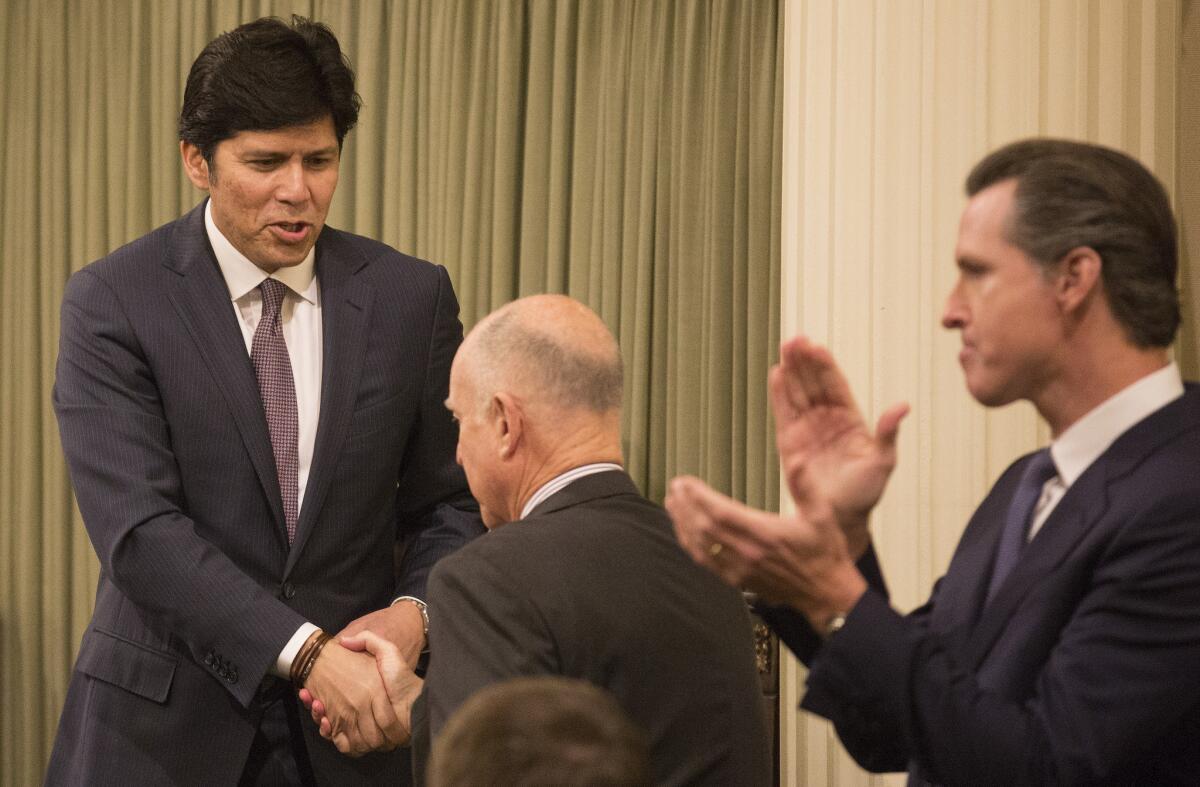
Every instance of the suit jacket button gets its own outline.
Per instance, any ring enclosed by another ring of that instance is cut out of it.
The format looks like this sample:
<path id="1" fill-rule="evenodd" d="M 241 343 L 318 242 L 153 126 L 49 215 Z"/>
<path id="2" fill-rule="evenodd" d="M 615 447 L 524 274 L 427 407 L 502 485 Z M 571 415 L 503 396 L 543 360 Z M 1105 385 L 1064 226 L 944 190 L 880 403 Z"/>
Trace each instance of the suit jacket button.
<path id="1" fill-rule="evenodd" d="M 206 666 L 212 666 L 214 662 L 214 656 L 211 651 L 206 653 L 203 661 Z"/>
<path id="2" fill-rule="evenodd" d="M 296 590 L 293 584 L 289 582 L 285 582 L 282 587 L 283 596 L 287 599 L 292 599 L 296 594 Z"/>

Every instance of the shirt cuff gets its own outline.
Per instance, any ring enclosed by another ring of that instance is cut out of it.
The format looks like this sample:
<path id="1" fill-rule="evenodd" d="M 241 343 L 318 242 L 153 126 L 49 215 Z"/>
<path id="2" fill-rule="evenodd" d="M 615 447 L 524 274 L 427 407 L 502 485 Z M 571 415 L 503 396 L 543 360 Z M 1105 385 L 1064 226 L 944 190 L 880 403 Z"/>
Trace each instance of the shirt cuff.
<path id="1" fill-rule="evenodd" d="M 289 640 L 280 653 L 271 671 L 275 676 L 286 680 L 289 679 L 292 663 L 301 647 L 314 631 L 319 631 L 318 627 L 310 622 L 306 622 L 301 625 Z"/>

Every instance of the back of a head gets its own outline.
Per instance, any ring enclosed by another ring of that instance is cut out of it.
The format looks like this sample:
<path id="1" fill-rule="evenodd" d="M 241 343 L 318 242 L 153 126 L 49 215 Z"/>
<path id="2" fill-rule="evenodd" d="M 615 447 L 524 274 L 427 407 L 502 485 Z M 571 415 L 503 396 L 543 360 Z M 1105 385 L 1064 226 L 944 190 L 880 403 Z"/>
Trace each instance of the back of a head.
<path id="1" fill-rule="evenodd" d="M 354 74 L 332 31 L 327 26 L 295 15 L 289 24 L 275 17 L 261 18 L 222 34 L 209 43 L 195 60 L 188 75 L 179 122 L 179 139 L 196 145 L 210 164 L 217 144 L 241 131 L 271 130 L 310 123 L 331 116 L 339 146 L 357 121 L 361 100 L 355 91 Z"/>
<path id="2" fill-rule="evenodd" d="M 468 339 L 480 395 L 486 397 L 502 388 L 517 390 L 559 411 L 581 411 L 599 415 L 619 411 L 623 389 L 622 359 L 616 340 L 600 318 L 582 303 L 563 295 L 535 295 L 514 301 L 495 311 L 479 324 Z"/>
<path id="3" fill-rule="evenodd" d="M 552 676 L 515 679 L 492 685 L 476 693 L 453 714 L 433 745 L 428 773 L 429 787 L 478 787 L 488 785 L 511 787 L 609 787 L 650 784 L 646 735 L 634 724 L 609 692 L 581 680 Z"/>
<path id="4" fill-rule="evenodd" d="M 1166 347 L 1173 341 L 1181 319 L 1176 277 L 1178 264 L 1175 222 L 1164 187 L 1142 164 L 1122 152 L 1094 144 L 1066 140 L 1038 138 L 1011 143 L 988 155 L 974 167 L 965 184 L 968 197 L 1009 178 L 1018 180 L 1009 241 L 1044 266 L 1051 266 L 1074 248 L 1092 247 L 1102 258 L 1101 275 L 1109 308 L 1131 343 L 1139 347 Z"/>

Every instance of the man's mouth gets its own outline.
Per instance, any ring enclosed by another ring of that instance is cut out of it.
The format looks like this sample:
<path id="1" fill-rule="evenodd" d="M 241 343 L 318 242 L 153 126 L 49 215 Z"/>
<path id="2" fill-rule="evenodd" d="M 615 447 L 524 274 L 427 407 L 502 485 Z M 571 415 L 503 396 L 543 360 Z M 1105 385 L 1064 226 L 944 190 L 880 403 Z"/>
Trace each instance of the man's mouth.
<path id="1" fill-rule="evenodd" d="M 269 225 L 272 229 L 277 238 L 286 242 L 296 242 L 303 241 L 308 235 L 312 225 L 305 222 L 276 222 Z"/>

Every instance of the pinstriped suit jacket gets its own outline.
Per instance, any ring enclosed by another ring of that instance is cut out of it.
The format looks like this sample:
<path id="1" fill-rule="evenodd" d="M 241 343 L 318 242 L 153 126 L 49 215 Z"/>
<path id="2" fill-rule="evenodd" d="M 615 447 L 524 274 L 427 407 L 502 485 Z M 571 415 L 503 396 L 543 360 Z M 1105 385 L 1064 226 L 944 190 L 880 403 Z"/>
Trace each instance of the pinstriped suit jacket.
<path id="1" fill-rule="evenodd" d="M 325 227 L 316 246 L 316 271 L 322 291 L 324 358 L 319 423 L 308 487 L 294 543 L 289 550 L 269 435 L 252 366 L 204 227 L 202 206 L 73 275 L 65 291 L 54 404 L 78 504 L 102 568 L 93 618 L 83 638 L 46 779 L 54 784 L 236 783 L 262 712 L 260 683 L 286 642 L 305 619 L 331 631 L 403 594 L 421 595 L 432 562 L 483 530 L 454 457 L 455 428 L 443 406 L 450 364 L 462 336 L 457 304 L 445 269 L 403 255 L 383 244 Z M 314 768 L 322 782 L 395 781 L 398 764 L 393 754 L 346 759 L 318 737 L 303 713 Z M 393 556 L 397 536 L 408 546 L 398 579 Z"/>

